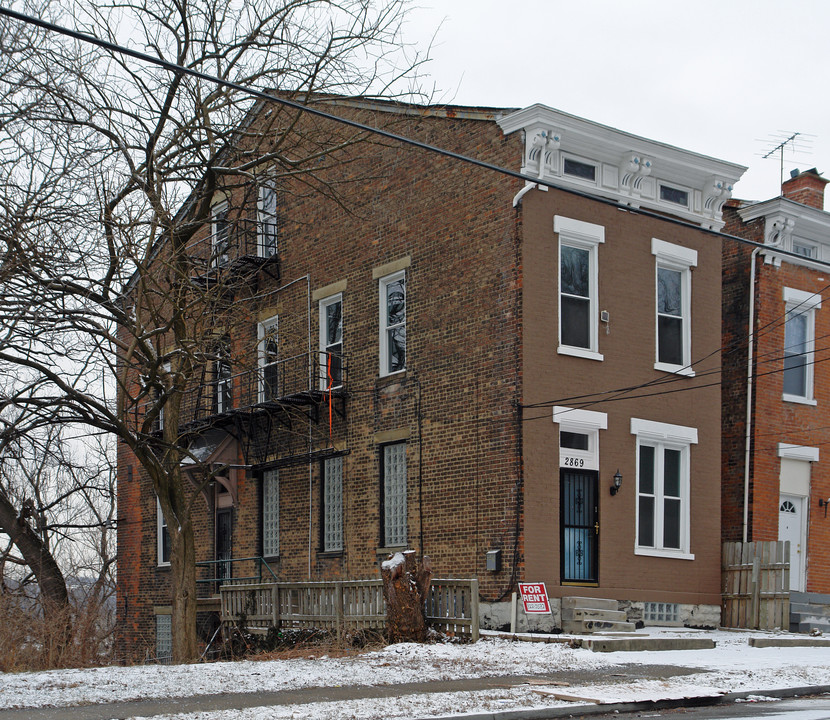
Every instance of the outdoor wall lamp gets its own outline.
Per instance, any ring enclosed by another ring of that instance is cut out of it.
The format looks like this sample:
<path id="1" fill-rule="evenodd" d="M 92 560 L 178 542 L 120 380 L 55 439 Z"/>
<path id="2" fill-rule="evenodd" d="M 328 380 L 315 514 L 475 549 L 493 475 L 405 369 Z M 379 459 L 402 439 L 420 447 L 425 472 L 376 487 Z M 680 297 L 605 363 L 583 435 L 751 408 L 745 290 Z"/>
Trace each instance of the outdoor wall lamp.
<path id="1" fill-rule="evenodd" d="M 822 499 L 819 499 L 819 508 L 824 507 L 824 516 L 826 519 L 827 515 L 827 508 L 829 504 L 830 506 L 830 498 L 826 500 Z"/>
<path id="2" fill-rule="evenodd" d="M 613 477 L 613 483 L 610 489 L 610 493 L 612 496 L 616 495 L 619 490 L 621 485 L 622 477 L 618 469 Z"/>

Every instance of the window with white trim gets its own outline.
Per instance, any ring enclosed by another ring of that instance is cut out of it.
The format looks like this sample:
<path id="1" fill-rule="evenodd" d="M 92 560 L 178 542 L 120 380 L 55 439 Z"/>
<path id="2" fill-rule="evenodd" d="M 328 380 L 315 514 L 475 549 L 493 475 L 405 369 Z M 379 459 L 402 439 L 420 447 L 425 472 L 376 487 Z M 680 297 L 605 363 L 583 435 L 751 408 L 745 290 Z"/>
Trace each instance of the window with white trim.
<path id="1" fill-rule="evenodd" d="M 821 307 L 821 295 L 785 287 L 782 292 L 785 305 L 784 341 L 783 397 L 785 401 L 814 404 L 813 374 L 815 339 L 815 311 Z"/>
<path id="2" fill-rule="evenodd" d="M 257 231 L 258 255 L 263 258 L 269 258 L 277 253 L 277 193 L 275 183 L 271 180 L 266 180 L 259 185 L 258 192 L 257 215 L 258 224 Z"/>
<path id="3" fill-rule="evenodd" d="M 170 537 L 166 520 L 161 509 L 160 501 L 156 497 L 157 501 L 157 564 L 160 566 L 170 566 Z"/>
<path id="4" fill-rule="evenodd" d="M 230 223 L 228 219 L 228 202 L 223 202 L 212 207 L 211 218 L 211 265 L 214 267 L 221 267 L 227 264 L 229 255 L 230 243 Z"/>
<path id="5" fill-rule="evenodd" d="M 632 418 L 630 431 L 637 437 L 637 504 L 635 554 L 654 555 L 693 559 L 690 550 L 690 446 L 697 443 L 697 429 L 693 428 Z"/>
<path id="6" fill-rule="evenodd" d="M 818 259 L 818 247 L 812 244 L 798 241 L 794 239 L 792 242 L 792 252 L 805 258 Z"/>
<path id="7" fill-rule="evenodd" d="M 164 428 L 165 416 L 165 404 L 163 403 L 158 406 L 158 413 L 154 429 L 161 432 Z M 167 361 L 161 364 L 161 375 L 160 382 L 164 383 L 165 378 L 169 378 L 172 366 L 170 361 Z M 160 398 L 160 397 L 157 391 L 154 395 L 157 402 Z"/>
<path id="8" fill-rule="evenodd" d="M 341 387 L 343 382 L 342 373 L 343 338 L 342 295 L 338 294 L 319 301 L 319 321 L 320 335 L 319 339 L 320 355 L 320 389 L 325 390 Z"/>
<path id="9" fill-rule="evenodd" d="M 261 489 L 262 495 L 261 522 L 262 552 L 263 557 L 274 557 L 279 556 L 279 471 L 274 469 L 263 471 Z"/>
<path id="10" fill-rule="evenodd" d="M 404 270 L 379 279 L 380 331 L 380 375 L 383 376 L 406 370 L 406 272 Z"/>
<path id="11" fill-rule="evenodd" d="M 406 457 L 406 443 L 397 443 L 382 446 L 381 450 L 382 460 L 381 466 L 382 476 L 381 481 L 383 505 L 383 517 L 382 540 L 385 547 L 394 547 L 406 545 L 407 541 L 407 480 Z"/>
<path id="12" fill-rule="evenodd" d="M 343 528 L 342 485 L 343 461 L 342 456 L 325 459 L 323 465 L 322 532 L 323 548 L 324 552 L 334 552 L 343 550 Z"/>
<path id="13" fill-rule="evenodd" d="M 691 366 L 691 268 L 697 266 L 697 252 L 698 251 L 652 238 L 652 253 L 656 258 L 656 318 L 655 322 L 656 344 L 656 361 L 653 367 L 658 370 L 691 376 L 695 374 Z"/>
<path id="14" fill-rule="evenodd" d="M 259 393 L 259 401 L 264 402 L 278 398 L 280 390 L 279 375 L 280 366 L 279 359 L 278 326 L 278 316 L 274 316 L 258 324 L 258 358 L 260 374 Z"/>
<path id="15" fill-rule="evenodd" d="M 216 349 L 216 359 L 214 363 L 215 389 L 215 412 L 222 413 L 229 411 L 232 407 L 232 368 L 230 360 L 230 342 L 228 338 L 224 338 L 218 345 Z"/>
<path id="16" fill-rule="evenodd" d="M 604 242 L 604 227 L 562 216 L 554 216 L 554 230 L 559 236 L 559 261 L 558 265 L 559 301 L 559 344 L 558 353 L 600 360 L 604 358 L 598 351 L 598 245 Z"/>

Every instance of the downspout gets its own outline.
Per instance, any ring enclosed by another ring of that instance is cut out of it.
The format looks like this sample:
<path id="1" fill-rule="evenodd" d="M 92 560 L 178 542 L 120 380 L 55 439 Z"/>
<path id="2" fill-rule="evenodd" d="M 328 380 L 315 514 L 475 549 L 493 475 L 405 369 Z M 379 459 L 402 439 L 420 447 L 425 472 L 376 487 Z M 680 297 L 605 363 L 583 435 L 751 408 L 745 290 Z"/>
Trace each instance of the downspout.
<path id="1" fill-rule="evenodd" d="M 309 511 L 308 520 L 308 580 L 311 581 L 312 575 L 313 514 L 313 465 L 312 461 L 313 445 L 313 429 L 311 415 L 309 412 L 308 425 L 308 451 L 309 455 L 308 470 Z M 307 348 L 309 363 L 309 390 L 313 390 L 315 378 L 319 371 L 315 372 L 316 366 L 312 361 L 312 348 L 311 331 L 312 327 L 311 316 L 311 302 L 310 275 L 306 273 L 307 291 Z"/>
<path id="2" fill-rule="evenodd" d="M 742 539 L 745 544 L 748 540 L 749 492 L 750 478 L 751 440 L 752 405 L 754 374 L 753 370 L 754 352 L 754 322 L 756 259 L 761 247 L 756 247 L 751 254 L 749 311 L 748 328 L 748 350 L 746 415 L 745 442 L 744 496 L 743 503 L 743 514 Z"/>

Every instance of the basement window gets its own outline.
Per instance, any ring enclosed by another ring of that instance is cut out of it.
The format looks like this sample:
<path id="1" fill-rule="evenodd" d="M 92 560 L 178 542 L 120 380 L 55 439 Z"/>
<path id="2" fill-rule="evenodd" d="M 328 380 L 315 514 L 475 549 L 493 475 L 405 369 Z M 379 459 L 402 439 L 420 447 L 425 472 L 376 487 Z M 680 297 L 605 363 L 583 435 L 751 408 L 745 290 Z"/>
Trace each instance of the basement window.
<path id="1" fill-rule="evenodd" d="M 644 605 L 644 612 L 643 619 L 645 623 L 652 624 L 679 624 L 679 605 L 675 603 L 646 602 Z"/>

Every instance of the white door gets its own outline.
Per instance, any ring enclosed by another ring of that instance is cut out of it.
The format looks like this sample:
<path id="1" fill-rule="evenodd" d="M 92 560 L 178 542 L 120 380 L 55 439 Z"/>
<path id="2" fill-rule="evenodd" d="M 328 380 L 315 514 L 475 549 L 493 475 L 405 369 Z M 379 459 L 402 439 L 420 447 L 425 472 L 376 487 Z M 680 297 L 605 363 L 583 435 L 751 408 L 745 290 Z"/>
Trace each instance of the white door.
<path id="1" fill-rule="evenodd" d="M 779 508 L 779 541 L 790 541 L 790 590 L 805 591 L 806 547 L 804 512 L 804 498 L 800 496 L 781 494 Z"/>

